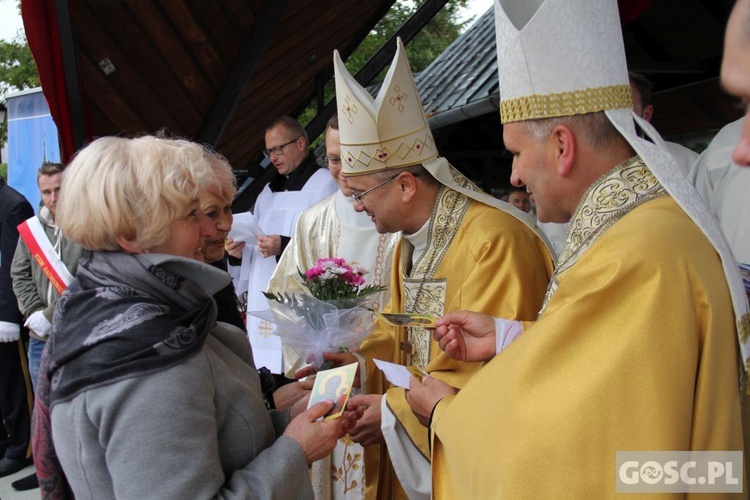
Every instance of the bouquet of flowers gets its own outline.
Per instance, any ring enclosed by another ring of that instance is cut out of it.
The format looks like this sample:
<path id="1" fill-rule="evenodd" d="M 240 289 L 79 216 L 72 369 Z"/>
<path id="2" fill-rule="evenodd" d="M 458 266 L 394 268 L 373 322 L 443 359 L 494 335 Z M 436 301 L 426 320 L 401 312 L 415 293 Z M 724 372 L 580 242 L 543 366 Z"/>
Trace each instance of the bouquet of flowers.
<path id="1" fill-rule="evenodd" d="M 347 263 L 343 258 L 322 258 L 317 260 L 316 265 L 304 272 L 298 270 L 301 280 L 310 293 L 277 294 L 264 293 L 269 302 L 270 314 L 252 313 L 277 325 L 277 334 L 282 337 L 283 343 L 297 354 L 301 360 L 312 363 L 319 368 L 324 367 L 323 353 L 357 350 L 361 343 L 373 330 L 377 316 L 373 303 L 376 293 L 384 291 L 385 287 L 372 285 L 364 286 L 367 271 L 359 265 Z"/>

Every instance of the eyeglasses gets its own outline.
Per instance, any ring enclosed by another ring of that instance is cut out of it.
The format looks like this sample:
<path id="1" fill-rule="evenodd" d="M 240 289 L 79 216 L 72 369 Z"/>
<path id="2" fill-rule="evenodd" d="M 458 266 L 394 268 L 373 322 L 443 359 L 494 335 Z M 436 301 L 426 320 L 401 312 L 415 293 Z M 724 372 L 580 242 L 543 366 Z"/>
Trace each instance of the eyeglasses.
<path id="1" fill-rule="evenodd" d="M 298 140 L 302 136 L 298 136 L 288 142 L 278 146 L 263 150 L 263 154 L 267 157 L 271 157 L 271 154 L 280 155 L 283 153 L 283 148 L 288 145 L 293 143 Z"/>
<path id="2" fill-rule="evenodd" d="M 372 187 L 357 195 L 357 194 L 352 193 L 352 198 L 355 204 L 363 204 L 362 198 L 367 194 L 376 189 L 384 185 L 390 181 L 394 179 L 400 175 L 400 173 L 394 175 L 390 177 L 384 181 Z"/>
<path id="3" fill-rule="evenodd" d="M 340 167 L 341 165 L 341 158 L 339 157 L 330 156 L 326 156 L 324 157 L 326 165 L 330 167 Z"/>

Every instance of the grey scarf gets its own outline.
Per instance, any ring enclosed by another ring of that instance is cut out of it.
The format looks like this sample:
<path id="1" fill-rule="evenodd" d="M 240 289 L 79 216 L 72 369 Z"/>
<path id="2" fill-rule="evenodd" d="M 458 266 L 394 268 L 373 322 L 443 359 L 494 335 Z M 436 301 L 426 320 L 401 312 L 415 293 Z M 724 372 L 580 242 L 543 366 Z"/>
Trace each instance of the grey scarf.
<path id="1" fill-rule="evenodd" d="M 93 252 L 84 256 L 79 263 L 76 279 L 57 302 L 53 321 L 54 333 L 51 339 L 51 407 L 57 402 L 68 400 L 88 389 L 171 367 L 199 351 L 216 318 L 216 306 L 210 295 L 192 282 L 171 271 L 169 265 L 155 265 L 153 256 L 103 252 Z M 178 258 L 178 265 L 206 266 L 199 263 L 180 263 Z"/>

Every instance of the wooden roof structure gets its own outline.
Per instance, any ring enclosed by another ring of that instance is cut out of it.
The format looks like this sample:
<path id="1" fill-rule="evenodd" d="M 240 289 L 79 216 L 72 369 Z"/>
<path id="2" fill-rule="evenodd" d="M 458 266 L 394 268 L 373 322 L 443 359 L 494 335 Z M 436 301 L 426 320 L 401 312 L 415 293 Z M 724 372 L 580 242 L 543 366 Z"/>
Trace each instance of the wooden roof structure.
<path id="1" fill-rule="evenodd" d="M 64 160 L 91 137 L 154 132 L 164 128 L 174 133 L 213 145 L 238 169 L 250 168 L 259 161 L 265 124 L 280 114 L 297 115 L 312 102 L 317 102 L 319 114 L 307 128 L 316 136 L 333 110 L 333 104 L 323 102 L 323 87 L 332 75 L 332 51 L 337 48 L 346 59 L 393 4 L 394 0 L 56 0 L 22 0 L 22 13 L 29 44 L 38 66 L 43 88 L 61 135 Z M 717 128 L 738 116 L 733 103 L 719 88 L 718 79 L 724 28 L 733 0 L 619 0 L 626 49 L 631 69 L 646 73 L 654 82 L 655 125 L 667 138 Z M 457 67 L 454 60 L 443 58 L 443 70 L 433 70 L 432 90 L 422 93 L 429 112 L 435 115 L 432 126 L 446 129 L 435 133 L 441 151 L 463 150 L 470 158 L 486 148 L 474 149 L 472 127 L 488 128 L 487 123 L 472 125 L 472 117 L 498 110 L 490 97 L 497 92 L 494 49 L 480 51 L 481 36 L 455 56 L 470 64 L 462 74 L 448 73 L 445 68 Z M 444 4 L 446 0 L 428 0 L 399 32 L 406 44 Z M 388 43 L 356 77 L 365 85 L 391 60 L 396 44 Z M 491 20 L 485 20 L 482 37 L 494 36 Z M 501 136 L 497 133 L 490 145 L 502 152 Z M 464 121 L 460 124 L 444 115 L 452 112 Z M 429 68 L 419 78 L 421 87 L 430 73 Z"/>
<path id="2" fill-rule="evenodd" d="M 332 75 L 332 52 L 337 48 L 344 58 L 351 54 L 393 4 L 392 0 L 223 0 L 22 0 L 22 14 L 29 44 L 38 66 L 43 89 L 62 135 L 65 159 L 91 137 L 154 132 L 162 129 L 215 146 L 238 169 L 256 160 L 263 145 L 264 126 L 280 114 L 298 115 L 311 101 L 322 100 L 322 87 Z M 399 34 L 407 41 L 444 5 L 446 0 L 428 0 Z M 395 46 L 378 55 L 364 76 L 376 74 L 391 58 Z"/>

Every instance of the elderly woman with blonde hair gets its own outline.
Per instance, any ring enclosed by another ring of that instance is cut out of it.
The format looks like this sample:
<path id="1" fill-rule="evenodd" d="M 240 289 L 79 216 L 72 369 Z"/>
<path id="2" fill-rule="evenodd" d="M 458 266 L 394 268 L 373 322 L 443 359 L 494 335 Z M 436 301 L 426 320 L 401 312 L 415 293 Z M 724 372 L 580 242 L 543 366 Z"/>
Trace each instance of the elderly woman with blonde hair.
<path id="1" fill-rule="evenodd" d="M 236 179 L 227 160 L 217 152 L 205 150 L 206 160 L 210 168 L 198 168 L 194 170 L 196 181 L 200 187 L 199 200 L 201 209 L 215 226 L 215 234 L 206 237 L 202 244 L 201 252 L 203 260 L 215 267 L 224 271 L 228 269 L 227 254 L 240 258 L 245 242 L 235 242 L 228 238 L 228 234 L 231 229 L 233 220 L 232 203 L 236 190 L 235 184 Z M 229 323 L 245 331 L 245 323 L 240 311 L 235 289 L 231 280 L 228 285 L 216 293 L 213 297 L 217 304 L 218 320 Z"/>
<path id="2" fill-rule="evenodd" d="M 62 189 L 67 194 L 58 208 L 58 222 L 66 236 L 89 250 L 79 266 L 77 278 L 58 302 L 54 320 L 55 331 L 50 345 L 51 417 L 55 449 L 76 498 L 308 498 L 313 496 L 306 465 L 330 453 L 338 439 L 353 423 L 354 415 L 328 422 L 316 420 L 330 410 L 332 402 L 315 405 L 290 420 L 289 412 L 268 412 L 265 408 L 247 337 L 234 326 L 215 322 L 216 306 L 210 296 L 229 283 L 229 275 L 199 261 L 204 240 L 215 236 L 216 228 L 199 208 L 197 172 L 210 166 L 205 150 L 192 142 L 144 137 L 135 139 L 103 138 L 95 141 L 75 156 L 64 179 Z"/>

